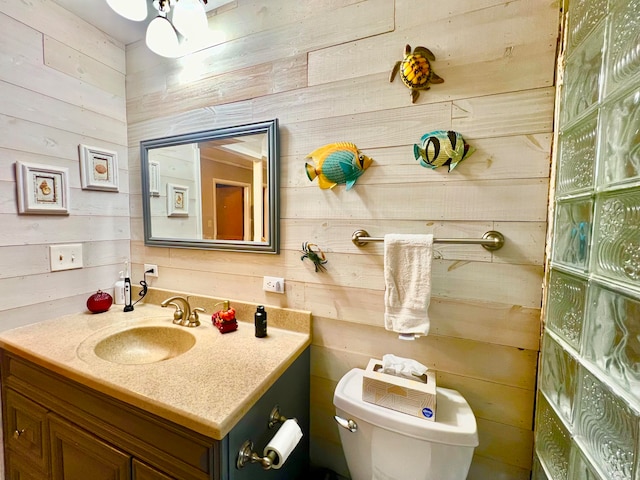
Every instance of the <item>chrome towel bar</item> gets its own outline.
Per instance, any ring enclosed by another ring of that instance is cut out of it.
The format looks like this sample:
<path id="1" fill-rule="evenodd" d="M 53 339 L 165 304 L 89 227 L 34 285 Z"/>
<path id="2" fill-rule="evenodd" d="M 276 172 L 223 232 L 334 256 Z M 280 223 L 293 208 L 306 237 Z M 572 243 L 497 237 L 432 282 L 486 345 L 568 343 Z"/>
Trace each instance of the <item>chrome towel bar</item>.
<path id="1" fill-rule="evenodd" d="M 493 251 L 500 249 L 504 245 L 505 239 L 503 235 L 497 231 L 489 231 L 484 234 L 482 238 L 455 239 L 439 238 L 434 238 L 434 243 L 439 244 L 477 244 L 482 245 L 486 250 Z M 361 247 L 365 245 L 369 242 L 380 242 L 384 241 L 384 238 L 378 237 L 370 237 L 368 231 L 360 229 L 353 232 L 352 237 L 352 241 L 356 246 Z"/>

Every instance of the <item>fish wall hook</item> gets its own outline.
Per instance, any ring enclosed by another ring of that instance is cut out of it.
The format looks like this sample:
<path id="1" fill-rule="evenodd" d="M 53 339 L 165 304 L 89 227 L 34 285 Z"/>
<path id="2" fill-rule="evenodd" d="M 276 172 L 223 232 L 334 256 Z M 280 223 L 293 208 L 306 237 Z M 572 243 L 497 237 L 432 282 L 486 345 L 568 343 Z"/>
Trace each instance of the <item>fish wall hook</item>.
<path id="1" fill-rule="evenodd" d="M 350 190 L 354 185 L 356 181 L 373 162 L 371 158 L 361 153 L 359 149 L 353 143 L 345 142 L 339 142 L 325 145 L 311 152 L 306 158 L 313 160 L 314 164 L 307 162 L 305 164 L 306 174 L 311 182 L 318 177 L 318 184 L 321 189 L 330 189 L 339 184 L 346 184 L 346 190 Z"/>
<path id="2" fill-rule="evenodd" d="M 461 134 L 454 131 L 437 130 L 426 133 L 422 136 L 419 144 L 414 144 L 414 156 L 421 166 L 432 169 L 437 168 L 441 166 L 448 165 L 450 173 L 462 160 L 464 160 L 475 152 L 475 148 L 466 143 Z"/>

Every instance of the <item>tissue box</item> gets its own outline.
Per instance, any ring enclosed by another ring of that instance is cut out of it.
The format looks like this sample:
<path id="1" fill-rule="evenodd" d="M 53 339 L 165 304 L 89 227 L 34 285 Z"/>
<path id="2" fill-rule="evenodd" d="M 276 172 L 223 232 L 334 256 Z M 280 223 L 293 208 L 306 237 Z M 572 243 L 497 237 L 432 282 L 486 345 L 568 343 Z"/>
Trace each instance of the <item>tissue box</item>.
<path id="1" fill-rule="evenodd" d="M 364 401 L 434 422 L 436 415 L 436 381 L 435 372 L 427 371 L 422 377 L 418 377 L 414 380 L 382 373 L 382 360 L 371 359 L 363 375 L 363 390 L 362 395 Z"/>

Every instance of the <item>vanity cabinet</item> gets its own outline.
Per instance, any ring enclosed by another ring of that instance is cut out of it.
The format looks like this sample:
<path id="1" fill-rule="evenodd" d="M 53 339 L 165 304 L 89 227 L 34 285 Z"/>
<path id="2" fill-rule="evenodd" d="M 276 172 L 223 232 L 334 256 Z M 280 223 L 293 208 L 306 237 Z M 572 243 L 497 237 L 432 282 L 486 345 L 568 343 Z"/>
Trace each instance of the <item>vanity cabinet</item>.
<path id="1" fill-rule="evenodd" d="M 50 414 L 48 418 L 51 455 L 51 479 L 56 480 L 68 480 L 84 478 L 90 478 L 94 480 L 127 480 L 131 479 L 130 470 L 131 456 L 123 452 L 72 424 L 55 414 Z"/>
<path id="2" fill-rule="evenodd" d="M 7 351 L 1 350 L 2 397 L 6 478 L 12 480 L 121 480 L 241 480 L 248 479 L 291 480 L 305 478 L 308 470 L 309 434 L 309 352 L 307 348 L 222 440 L 211 438 L 116 399 Z M 303 439 L 280 470 L 264 471 L 258 464 L 249 464 L 240 470 L 236 468 L 237 452 L 245 439 L 254 441 L 256 453 L 262 455 L 262 449 L 278 429 L 268 429 L 269 413 L 278 404 L 283 415 L 297 418 L 304 433 Z M 185 386 L 185 395 L 197 395 L 203 385 Z"/>

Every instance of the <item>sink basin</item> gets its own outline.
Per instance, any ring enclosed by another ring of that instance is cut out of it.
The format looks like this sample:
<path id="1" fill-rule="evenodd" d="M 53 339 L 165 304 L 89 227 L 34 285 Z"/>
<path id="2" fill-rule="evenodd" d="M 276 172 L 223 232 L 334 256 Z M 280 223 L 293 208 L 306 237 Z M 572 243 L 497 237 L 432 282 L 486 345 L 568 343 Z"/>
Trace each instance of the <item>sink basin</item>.
<path id="1" fill-rule="evenodd" d="M 104 360 L 116 363 L 133 365 L 154 363 L 174 358 L 188 351 L 195 345 L 196 339 L 191 333 L 179 327 L 143 326 L 122 331 L 111 335 L 99 341 L 94 348 L 95 354 Z"/>

